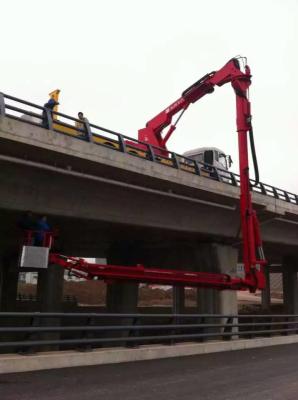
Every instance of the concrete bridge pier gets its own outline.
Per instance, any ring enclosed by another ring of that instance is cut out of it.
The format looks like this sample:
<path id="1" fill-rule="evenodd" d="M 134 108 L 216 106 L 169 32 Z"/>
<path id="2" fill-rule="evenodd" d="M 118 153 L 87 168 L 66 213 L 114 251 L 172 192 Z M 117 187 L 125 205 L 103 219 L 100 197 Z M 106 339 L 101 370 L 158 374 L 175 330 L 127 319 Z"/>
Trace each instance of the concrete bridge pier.
<path id="1" fill-rule="evenodd" d="M 64 269 L 57 265 L 50 264 L 46 270 L 41 270 L 38 272 L 37 293 L 37 297 L 39 304 L 39 311 L 44 312 L 62 312 L 63 291 L 64 275 Z M 45 318 L 40 321 L 41 326 L 59 326 L 61 322 L 59 318 Z M 61 332 L 46 332 L 42 334 L 43 340 L 59 340 Z M 48 346 L 43 346 L 44 351 L 48 350 Z M 59 346 L 55 347 L 55 349 L 58 350 Z"/>
<path id="2" fill-rule="evenodd" d="M 219 273 L 235 274 L 238 257 L 238 250 L 231 246 L 212 243 L 198 243 L 193 241 L 191 242 L 171 242 L 166 244 L 159 248 L 151 249 L 145 253 L 146 260 L 145 264 L 157 267 L 173 269 Z M 237 313 L 237 297 L 235 291 L 220 291 L 212 289 L 208 289 L 198 288 L 198 313 L 214 314 L 217 313 L 233 314 Z M 177 287 L 173 289 L 173 309 L 177 312 L 183 312 L 185 305 L 185 295 L 183 287 Z"/>
<path id="3" fill-rule="evenodd" d="M 138 284 L 134 283 L 112 283 L 107 285 L 107 294 L 106 299 L 107 311 L 111 313 L 137 313 L 138 297 Z"/>
<path id="4" fill-rule="evenodd" d="M 7 253 L 1 257 L 0 274 L 0 311 L 4 312 L 11 311 L 15 311 L 16 306 L 16 302 L 18 283 L 18 278 L 19 270 L 18 263 L 19 257 L 17 253 L 11 254 Z"/>
<path id="5" fill-rule="evenodd" d="M 37 292 L 37 296 L 39 303 L 39 307 L 41 312 L 61 312 L 62 310 L 63 293 L 64 273 L 64 269 L 57 265 L 50 264 L 46 270 L 40 270 L 38 273 Z"/>
<path id="6" fill-rule="evenodd" d="M 193 244 L 181 243 L 173 241 L 174 242 L 167 243 L 163 248 L 151 250 L 154 255 L 154 258 L 150 260 L 150 264 L 156 267 L 181 270 L 192 270 L 195 264 L 195 260 L 193 252 Z M 181 314 L 185 312 L 185 287 L 178 285 L 180 286 L 173 286 L 172 291 L 172 312 L 176 314 Z M 150 259 L 150 256 L 147 257 Z"/>
<path id="7" fill-rule="evenodd" d="M 298 261 L 298 257 L 288 256 L 283 257 L 283 290 L 284 308 L 286 313 L 291 314 L 298 314 L 298 283 L 297 279 Z"/>
<path id="8" fill-rule="evenodd" d="M 211 244 L 201 244 L 197 250 L 197 265 L 200 266 L 199 271 L 218 273 L 236 274 L 236 269 L 238 257 L 238 250 L 230 246 L 213 243 Z M 237 302 L 237 296 L 236 291 L 230 291 L 228 290 L 220 291 L 213 289 L 198 288 L 198 312 L 204 314 L 237 314 L 238 309 Z"/>
<path id="9" fill-rule="evenodd" d="M 177 314 L 181 314 L 184 313 L 185 309 L 185 288 L 182 286 L 174 286 L 173 289 L 173 305 L 172 309 L 173 313 Z"/>
<path id="10" fill-rule="evenodd" d="M 113 313 L 136 313 L 138 304 L 138 284 L 129 282 L 122 282 L 118 283 L 111 283 L 107 285 L 106 306 L 108 312 Z M 107 264 L 116 265 L 132 266 L 138 264 L 139 248 L 138 244 L 132 241 L 128 242 L 120 241 L 112 244 L 107 255 Z"/>
<path id="11" fill-rule="evenodd" d="M 270 269 L 265 267 L 264 272 L 266 285 L 264 290 L 262 290 L 261 299 L 261 303 L 262 309 L 265 313 L 266 312 L 270 311 L 271 305 L 271 298 L 270 279 Z"/>

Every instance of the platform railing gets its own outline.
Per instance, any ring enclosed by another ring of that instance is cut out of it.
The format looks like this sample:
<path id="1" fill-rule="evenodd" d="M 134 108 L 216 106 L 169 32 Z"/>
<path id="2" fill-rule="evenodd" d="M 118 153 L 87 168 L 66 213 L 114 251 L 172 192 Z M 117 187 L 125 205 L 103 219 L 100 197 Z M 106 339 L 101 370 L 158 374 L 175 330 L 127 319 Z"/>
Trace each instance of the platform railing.
<path id="1" fill-rule="evenodd" d="M 100 347 L 128 346 L 128 347 L 158 343 L 163 344 L 170 344 L 187 341 L 198 342 L 213 340 L 236 340 L 240 338 L 252 339 L 258 337 L 267 337 L 294 334 L 298 334 L 298 315 L 228 315 L 194 314 L 122 314 L 100 313 L 71 313 L 4 312 L 0 314 L 0 352 L 21 352 L 50 350 L 81 349 L 88 349 Z"/>
<path id="2" fill-rule="evenodd" d="M 4 116 L 15 119 L 37 126 L 41 126 L 64 135 L 69 135 L 78 139 L 90 142 L 94 144 L 110 148 L 112 150 L 128 154 L 128 155 L 141 158 L 170 167 L 170 168 L 181 169 L 186 172 L 203 176 L 207 179 L 211 179 L 237 187 L 240 185 L 240 176 L 230 171 L 213 166 L 203 162 L 199 162 L 180 154 L 157 147 L 103 127 L 90 123 L 86 120 L 83 122 L 77 118 L 62 113 L 49 110 L 41 106 L 35 104 L 0 92 L 0 116 Z M 259 182 L 255 187 L 255 181 L 251 179 L 252 191 L 264 195 L 293 204 L 298 205 L 298 195 L 268 184 Z M 76 126 L 79 122 L 84 128 Z"/>

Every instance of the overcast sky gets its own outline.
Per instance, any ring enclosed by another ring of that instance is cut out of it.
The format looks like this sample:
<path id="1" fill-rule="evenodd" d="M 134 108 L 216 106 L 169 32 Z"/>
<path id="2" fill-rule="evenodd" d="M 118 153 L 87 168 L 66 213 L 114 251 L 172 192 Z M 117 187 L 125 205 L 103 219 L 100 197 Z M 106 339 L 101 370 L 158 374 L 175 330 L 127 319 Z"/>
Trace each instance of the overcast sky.
<path id="1" fill-rule="evenodd" d="M 298 66 L 297 42 L 298 0 L 252 0 L 248 1 L 220 0 L 207 1 L 195 0 L 83 0 L 52 0 L 47 2 L 38 0 L 1 0 L 1 79 L 0 91 L 40 104 L 46 102 L 49 91 L 61 88 L 60 111 L 75 116 L 78 111 L 83 111 L 90 121 L 136 138 L 138 129 L 144 127 L 146 122 L 179 97 L 182 91 L 208 72 L 219 69 L 232 57 L 239 54 L 247 56 L 253 75 L 253 81 L 250 92 L 256 145 L 262 181 L 298 193 L 297 164 L 298 132 L 297 76 Z M 189 108 L 168 144 L 170 149 L 179 153 L 200 146 L 217 146 L 237 160 L 237 137 L 235 131 L 235 98 L 231 87 L 226 85 Z M 236 172 L 239 164 L 235 162 L 232 168 Z"/>

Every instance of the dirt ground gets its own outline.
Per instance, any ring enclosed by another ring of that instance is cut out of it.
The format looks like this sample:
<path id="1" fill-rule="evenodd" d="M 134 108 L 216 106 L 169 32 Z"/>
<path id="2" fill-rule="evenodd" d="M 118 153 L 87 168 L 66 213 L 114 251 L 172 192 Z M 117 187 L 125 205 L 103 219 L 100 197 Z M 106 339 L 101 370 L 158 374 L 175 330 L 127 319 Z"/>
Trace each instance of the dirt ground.
<path id="1" fill-rule="evenodd" d="M 106 284 L 100 281 L 84 281 L 74 282 L 64 281 L 64 297 L 68 296 L 75 297 L 77 302 L 80 304 L 89 305 L 104 305 L 106 296 Z M 144 285 L 139 288 L 139 306 L 152 306 L 157 305 L 162 306 L 172 305 L 172 289 L 157 288 Z M 29 296 L 36 297 L 36 285 L 32 284 L 19 283 L 18 290 L 18 294 L 24 296 Z M 196 292 L 193 288 L 186 290 L 186 305 L 190 307 L 195 305 L 196 301 Z"/>
<path id="2" fill-rule="evenodd" d="M 94 306 L 96 305 L 105 306 L 106 291 L 106 284 L 100 281 L 64 281 L 64 297 L 68 297 L 74 299 L 79 305 L 87 305 Z M 139 289 L 139 301 L 138 305 L 141 307 L 154 306 L 172 306 L 172 296 L 173 298 L 172 288 L 143 285 Z M 259 313 L 261 309 L 261 293 L 251 294 L 251 293 L 240 291 L 237 295 L 238 297 L 239 311 L 247 313 Z M 19 295 L 27 297 L 29 296 L 33 298 L 36 296 L 36 290 L 37 286 L 34 284 L 19 283 L 18 290 Z M 197 295 L 196 289 L 191 288 L 187 288 L 185 292 L 185 307 L 196 307 Z M 280 293 L 274 293 L 272 297 L 272 308 L 277 312 L 282 312 L 282 302 Z"/>

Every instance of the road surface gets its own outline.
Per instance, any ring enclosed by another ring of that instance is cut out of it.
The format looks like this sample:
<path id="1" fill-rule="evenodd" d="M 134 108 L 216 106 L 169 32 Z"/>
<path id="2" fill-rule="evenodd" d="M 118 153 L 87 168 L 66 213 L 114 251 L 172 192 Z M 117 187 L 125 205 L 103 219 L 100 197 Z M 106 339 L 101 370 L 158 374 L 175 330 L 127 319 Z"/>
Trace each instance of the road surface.
<path id="1" fill-rule="evenodd" d="M 298 400 L 298 344 L 259 349 L 218 353 L 214 354 L 131 363 L 34 372 L 0 375 L 0 400 L 141 400 L 250 400 Z"/>

